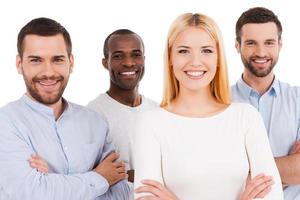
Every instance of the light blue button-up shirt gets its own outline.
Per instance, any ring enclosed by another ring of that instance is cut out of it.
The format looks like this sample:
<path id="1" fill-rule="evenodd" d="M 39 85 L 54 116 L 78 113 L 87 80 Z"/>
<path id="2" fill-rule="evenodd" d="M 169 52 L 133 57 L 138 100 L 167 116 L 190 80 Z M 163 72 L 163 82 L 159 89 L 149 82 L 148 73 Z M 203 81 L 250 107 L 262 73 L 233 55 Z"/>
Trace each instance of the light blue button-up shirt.
<path id="1" fill-rule="evenodd" d="M 113 146 L 107 134 L 109 130 L 104 119 L 97 113 L 82 106 L 66 102 L 66 108 L 60 117 L 56 122 L 54 116 L 53 109 L 30 99 L 28 96 L 24 95 L 21 99 L 11 103 L 0 109 L 0 199 L 25 200 L 83 200 L 106 199 L 122 200 L 128 198 L 129 194 L 129 188 L 126 180 L 122 181 L 109 188 L 108 183 L 105 178 L 93 171 L 93 168 L 113 150 Z M 38 154 L 46 161 L 49 167 L 49 173 L 45 174 L 41 173 L 30 167 L 28 161 L 31 157 L 31 154 Z"/>
<path id="2" fill-rule="evenodd" d="M 238 102 L 244 102 L 249 103 L 255 107 L 259 111 L 263 118 L 268 134 L 270 144 L 274 157 L 287 156 L 292 146 L 300 137 L 300 132 L 299 128 L 300 124 L 300 87 L 293 87 L 286 83 L 283 83 L 276 79 L 274 79 L 273 83 L 267 92 L 261 95 L 256 91 L 244 82 L 245 81 L 241 78 L 236 84 L 232 86 L 232 93 L 233 101 Z M 285 200 L 300 200 L 300 185 L 286 187 L 284 190 Z"/>

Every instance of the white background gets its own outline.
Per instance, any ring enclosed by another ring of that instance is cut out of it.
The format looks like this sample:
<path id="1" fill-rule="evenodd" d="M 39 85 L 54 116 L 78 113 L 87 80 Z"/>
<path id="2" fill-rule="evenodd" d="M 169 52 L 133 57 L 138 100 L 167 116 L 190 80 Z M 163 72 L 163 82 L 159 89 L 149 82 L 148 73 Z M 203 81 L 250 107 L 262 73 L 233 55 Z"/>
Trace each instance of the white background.
<path id="1" fill-rule="evenodd" d="M 300 15 L 300 6 L 297 6 L 297 1 L 261 0 L 162 0 L 150 0 L 146 1 L 140 0 L 111 0 L 107 1 L 95 0 L 76 1 L 50 0 L 45 1 L 41 0 L 12 0 L 8 1 L 1 1 L 0 8 L 0 107 L 11 101 L 17 99 L 25 92 L 22 76 L 17 74 L 15 64 L 17 35 L 20 29 L 33 18 L 40 17 L 48 17 L 56 20 L 66 27 L 71 36 L 73 44 L 73 52 L 75 59 L 75 67 L 64 95 L 69 100 L 84 105 L 101 93 L 107 91 L 109 84 L 108 72 L 102 67 L 101 63 L 103 42 L 107 35 L 116 29 L 125 28 L 133 30 L 143 38 L 146 49 L 146 73 L 140 85 L 141 93 L 159 102 L 162 94 L 163 56 L 167 32 L 172 21 L 180 14 L 187 12 L 199 12 L 211 16 L 218 24 L 223 34 L 229 70 L 230 84 L 235 83 L 239 78 L 243 70 L 239 55 L 234 48 L 235 30 L 235 23 L 242 12 L 254 6 L 263 6 L 272 10 L 277 14 L 283 25 L 283 46 L 278 63 L 275 68 L 275 73 L 280 80 L 296 85 L 300 85 L 299 73 L 300 69 L 299 59 Z"/>

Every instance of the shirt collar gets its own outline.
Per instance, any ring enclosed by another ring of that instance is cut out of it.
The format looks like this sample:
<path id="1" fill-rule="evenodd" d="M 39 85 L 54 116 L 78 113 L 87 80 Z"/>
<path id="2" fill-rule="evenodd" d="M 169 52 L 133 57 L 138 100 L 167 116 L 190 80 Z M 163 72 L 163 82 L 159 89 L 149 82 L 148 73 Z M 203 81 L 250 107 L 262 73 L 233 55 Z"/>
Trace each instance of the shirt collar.
<path id="1" fill-rule="evenodd" d="M 272 86 L 271 86 L 274 92 L 275 96 L 277 96 L 281 93 L 280 92 L 279 82 L 276 78 L 275 76 L 273 83 Z"/>
<path id="2" fill-rule="evenodd" d="M 24 94 L 21 99 L 21 100 L 31 108 L 36 111 L 41 112 L 45 114 L 50 117 L 54 118 L 54 112 L 53 108 L 50 107 L 36 101 L 35 101 L 28 96 L 29 95 Z M 71 108 L 71 104 L 63 98 L 62 97 L 62 102 L 63 100 L 65 106 L 64 111 L 60 117 L 63 115 L 67 114 L 66 113 L 70 112 Z"/>
<path id="3" fill-rule="evenodd" d="M 256 93 L 257 95 L 257 91 L 249 86 L 243 79 L 242 76 L 239 81 L 237 83 L 239 89 L 243 96 L 247 98 L 252 94 L 250 93 Z M 280 94 L 279 82 L 275 77 L 273 82 L 270 88 L 266 93 L 270 93 L 268 94 L 273 95 L 276 97 Z"/>
<path id="4" fill-rule="evenodd" d="M 129 106 L 121 103 L 109 95 L 107 91 L 105 94 L 104 92 L 104 96 L 111 102 L 115 104 L 117 104 L 117 105 L 129 110 L 138 110 L 142 107 L 144 106 L 145 98 L 142 94 L 141 97 L 141 103 L 138 105 L 134 107 Z"/>

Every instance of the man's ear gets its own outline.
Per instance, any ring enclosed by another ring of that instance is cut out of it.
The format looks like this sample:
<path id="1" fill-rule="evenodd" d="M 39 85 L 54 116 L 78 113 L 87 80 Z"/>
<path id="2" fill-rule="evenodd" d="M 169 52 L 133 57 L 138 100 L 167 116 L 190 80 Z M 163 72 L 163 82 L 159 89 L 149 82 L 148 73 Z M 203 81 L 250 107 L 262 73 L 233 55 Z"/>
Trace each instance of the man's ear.
<path id="1" fill-rule="evenodd" d="M 107 58 L 103 58 L 102 60 L 102 64 L 104 68 L 108 70 L 108 59 Z"/>
<path id="2" fill-rule="evenodd" d="M 235 47 L 238 53 L 240 53 L 240 44 L 236 39 L 235 43 Z"/>
<path id="3" fill-rule="evenodd" d="M 69 58 L 70 62 L 70 73 L 74 72 L 73 71 L 74 65 L 74 57 L 72 53 Z"/>
<path id="4" fill-rule="evenodd" d="M 19 74 L 23 74 L 22 63 L 22 59 L 20 55 L 17 55 L 16 58 L 16 67 Z"/>

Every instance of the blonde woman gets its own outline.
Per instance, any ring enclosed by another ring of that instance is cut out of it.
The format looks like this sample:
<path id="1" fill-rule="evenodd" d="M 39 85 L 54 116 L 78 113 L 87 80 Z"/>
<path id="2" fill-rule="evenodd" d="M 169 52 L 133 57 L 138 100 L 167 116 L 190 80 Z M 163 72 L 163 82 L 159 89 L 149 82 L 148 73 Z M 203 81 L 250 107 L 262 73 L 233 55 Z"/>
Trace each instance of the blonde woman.
<path id="1" fill-rule="evenodd" d="M 156 199 L 171 200 L 175 199 L 190 200 L 215 200 L 251 199 L 265 196 L 265 199 L 279 200 L 283 199 L 281 181 L 269 145 L 265 128 L 259 113 L 252 107 L 246 104 L 231 103 L 228 83 L 226 62 L 220 33 L 217 26 L 213 20 L 205 15 L 188 13 L 180 16 L 175 20 L 169 31 L 165 55 L 165 77 L 164 94 L 161 107 L 142 114 L 138 123 L 134 147 L 136 199 Z M 246 184 L 249 171 L 254 178 Z"/>

